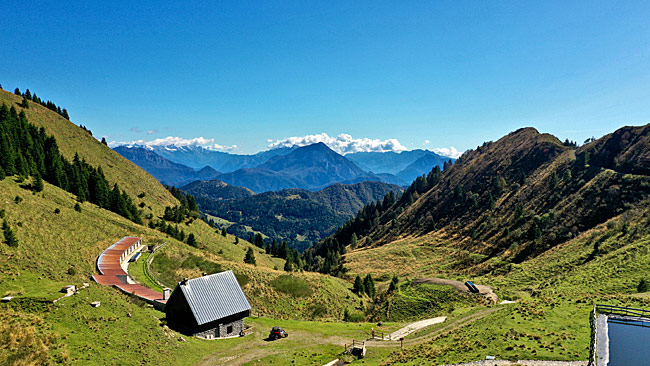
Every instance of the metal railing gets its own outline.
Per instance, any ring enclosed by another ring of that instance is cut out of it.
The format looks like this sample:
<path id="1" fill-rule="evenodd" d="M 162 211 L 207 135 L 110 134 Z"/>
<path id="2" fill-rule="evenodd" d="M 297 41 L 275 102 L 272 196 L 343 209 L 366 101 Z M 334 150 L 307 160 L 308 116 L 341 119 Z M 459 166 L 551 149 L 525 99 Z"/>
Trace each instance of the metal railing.
<path id="1" fill-rule="evenodd" d="M 590 350 L 589 366 L 597 366 L 597 350 L 598 328 L 597 324 L 598 320 L 598 314 L 604 314 L 609 316 L 613 316 L 610 320 L 633 321 L 637 321 L 650 324 L 650 310 L 626 307 L 601 304 L 595 304 L 590 316 L 591 332 L 592 341 L 591 339 Z"/>
<path id="2" fill-rule="evenodd" d="M 609 305 L 595 304 L 595 312 L 599 313 L 629 317 L 638 318 L 642 320 L 650 321 L 650 310 L 634 308 L 625 307 Z"/>

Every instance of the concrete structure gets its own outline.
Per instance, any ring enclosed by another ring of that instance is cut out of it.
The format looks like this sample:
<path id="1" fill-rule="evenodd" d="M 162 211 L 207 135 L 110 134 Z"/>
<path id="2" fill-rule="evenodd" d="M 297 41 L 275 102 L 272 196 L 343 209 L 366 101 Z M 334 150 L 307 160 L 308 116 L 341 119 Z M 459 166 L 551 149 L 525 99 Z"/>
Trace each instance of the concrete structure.
<path id="1" fill-rule="evenodd" d="M 74 285 L 69 285 L 65 286 L 59 291 L 66 294 L 67 295 L 73 295 L 76 291 L 76 286 Z"/>
<path id="2" fill-rule="evenodd" d="M 133 295 L 153 305 L 157 309 L 162 311 L 166 301 L 160 293 L 142 285 L 138 284 L 129 277 L 127 271 L 129 259 L 143 248 L 142 242 L 142 238 L 136 237 L 125 237 L 115 243 L 105 250 L 97 259 L 97 268 L 101 275 L 92 275 L 93 280 L 100 284 L 112 286 L 127 294 Z"/>
<path id="3" fill-rule="evenodd" d="M 168 324 L 179 331 L 205 339 L 233 337 L 243 335 L 244 331 L 244 318 L 249 315 L 251 307 L 232 271 L 227 271 L 180 282 L 174 290 L 166 304 L 165 309 Z"/>

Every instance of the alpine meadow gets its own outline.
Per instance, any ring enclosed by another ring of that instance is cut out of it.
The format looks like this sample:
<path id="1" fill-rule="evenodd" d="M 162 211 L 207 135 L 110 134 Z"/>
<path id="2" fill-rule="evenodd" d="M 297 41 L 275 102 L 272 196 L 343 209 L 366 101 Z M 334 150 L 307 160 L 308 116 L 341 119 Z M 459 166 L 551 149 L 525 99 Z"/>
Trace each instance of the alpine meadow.
<path id="1" fill-rule="evenodd" d="M 413 2 L 347 3 L 144 3 L 83 4 L 7 3 L 0 36 L 5 52 L 0 65 L 0 365 L 262 365 L 617 366 L 650 364 L 650 103 L 649 3 L 638 1 L 619 3 L 578 1 L 534 3 Z"/>

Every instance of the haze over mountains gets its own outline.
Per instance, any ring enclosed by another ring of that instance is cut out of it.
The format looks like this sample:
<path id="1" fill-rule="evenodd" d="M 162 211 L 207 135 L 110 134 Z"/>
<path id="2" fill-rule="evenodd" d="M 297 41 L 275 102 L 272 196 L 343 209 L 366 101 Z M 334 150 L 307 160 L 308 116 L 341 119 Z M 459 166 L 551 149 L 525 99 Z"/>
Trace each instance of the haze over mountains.
<path id="1" fill-rule="evenodd" d="M 197 146 L 117 146 L 115 150 L 144 169 L 165 184 L 177 186 L 181 186 L 196 180 L 205 180 L 218 179 L 228 184 L 249 188 L 257 193 L 290 188 L 301 188 L 313 190 L 321 189 L 336 183 L 352 184 L 365 181 L 376 181 L 404 186 L 410 183 L 412 179 L 431 170 L 432 166 L 441 166 L 450 159 L 426 150 L 416 150 L 399 153 L 390 152 L 354 153 L 343 156 L 337 153 L 322 142 L 301 147 L 283 147 L 266 151 L 253 155 L 237 155 L 214 151 Z"/>

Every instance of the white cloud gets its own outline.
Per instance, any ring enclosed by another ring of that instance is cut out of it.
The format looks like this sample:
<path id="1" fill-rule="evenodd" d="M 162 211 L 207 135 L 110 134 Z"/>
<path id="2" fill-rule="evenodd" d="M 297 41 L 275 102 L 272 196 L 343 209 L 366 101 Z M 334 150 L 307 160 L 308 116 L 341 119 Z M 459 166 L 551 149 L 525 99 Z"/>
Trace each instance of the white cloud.
<path id="1" fill-rule="evenodd" d="M 154 134 L 158 132 L 158 130 L 154 129 L 155 130 L 151 130 L 147 131 L 147 134 L 150 135 Z"/>
<path id="2" fill-rule="evenodd" d="M 211 138 L 198 137 L 189 139 L 180 137 L 168 136 L 168 137 L 151 140 L 144 140 L 142 139 L 123 142 L 113 141 L 109 142 L 109 146 L 113 147 L 125 145 L 128 146 L 135 146 L 133 145 L 144 146 L 150 148 L 154 146 L 173 146 L 177 147 L 192 146 L 200 146 L 206 149 L 212 150 L 229 151 L 237 149 L 237 145 L 228 146 L 215 143 L 215 139 Z"/>
<path id="3" fill-rule="evenodd" d="M 447 148 L 433 148 L 432 151 L 440 155 L 453 158 L 456 159 L 461 156 L 463 152 L 459 151 L 454 147 L 451 147 Z"/>
<path id="4" fill-rule="evenodd" d="M 278 140 L 267 140 L 270 144 L 267 146 L 272 149 L 282 147 L 301 146 L 305 146 L 320 142 L 324 143 L 333 150 L 341 154 L 345 154 L 357 152 L 385 152 L 389 151 L 400 152 L 408 149 L 396 139 L 388 139 L 384 140 L 365 138 L 354 138 L 348 134 L 341 134 L 335 137 L 331 137 L 325 133 L 310 135 L 299 137 L 290 137 Z"/>
<path id="5" fill-rule="evenodd" d="M 212 144 L 214 145 L 202 146 L 205 148 L 209 150 L 226 151 L 232 151 L 238 149 L 239 147 L 238 145 L 234 145 L 228 146 L 217 144 Z"/>
<path id="6" fill-rule="evenodd" d="M 427 139 L 425 140 L 423 145 L 428 145 L 430 142 L 431 141 Z"/>

